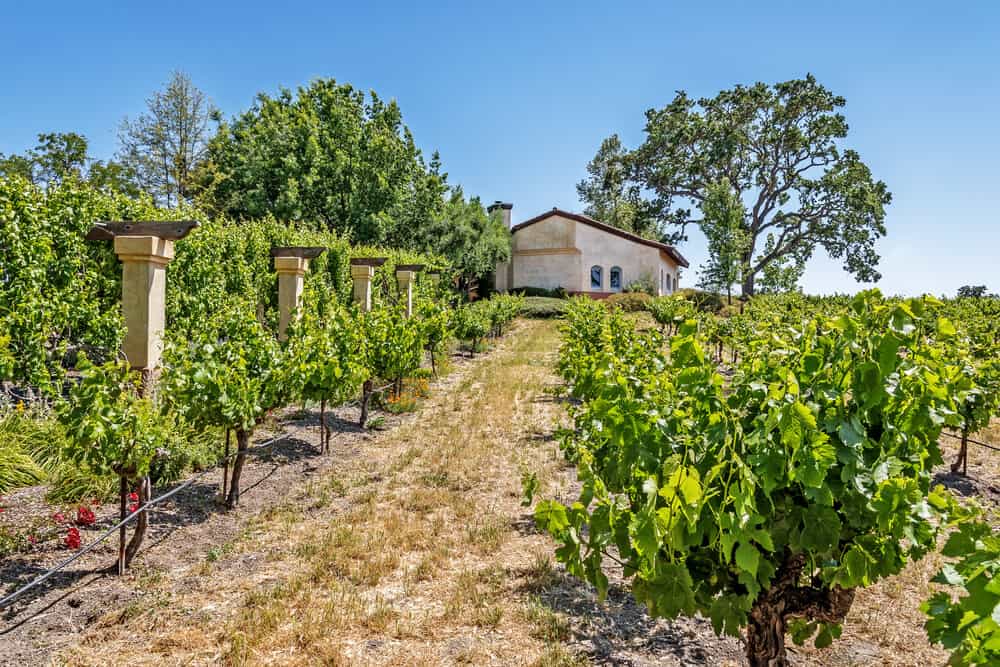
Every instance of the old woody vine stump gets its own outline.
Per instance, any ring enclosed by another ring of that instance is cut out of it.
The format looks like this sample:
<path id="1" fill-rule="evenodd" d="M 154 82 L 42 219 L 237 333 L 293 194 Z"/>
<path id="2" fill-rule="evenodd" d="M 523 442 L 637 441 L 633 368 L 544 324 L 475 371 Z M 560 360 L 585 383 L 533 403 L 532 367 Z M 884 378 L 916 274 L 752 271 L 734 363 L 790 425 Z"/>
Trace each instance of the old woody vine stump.
<path id="1" fill-rule="evenodd" d="M 816 314 L 791 327 L 765 322 L 741 357 L 734 377 L 727 384 L 705 352 L 695 321 L 682 322 L 665 355 L 659 332 L 637 332 L 631 320 L 584 301 L 569 308 L 559 367 L 579 405 L 570 409 L 576 426 L 560 442 L 565 455 L 577 465 L 583 487 L 578 501 L 569 506 L 548 499 L 537 503 L 535 520 L 560 543 L 556 555 L 572 574 L 592 582 L 603 596 L 609 583 L 601 568 L 607 555 L 623 563 L 634 594 L 654 615 L 666 617 L 699 613 L 711 619 L 716 632 L 737 636 L 745 628 L 750 665 L 786 666 L 785 636 L 827 647 L 838 636 L 857 589 L 894 573 L 935 546 L 938 528 L 954 506 L 943 488 L 931 488 L 931 468 L 942 461 L 937 442 L 943 426 L 959 426 L 960 416 L 948 383 L 954 372 L 940 352 L 955 334 L 950 322 L 931 316 L 932 298 L 887 302 L 875 291 L 860 294 L 843 313 L 830 319 Z"/>

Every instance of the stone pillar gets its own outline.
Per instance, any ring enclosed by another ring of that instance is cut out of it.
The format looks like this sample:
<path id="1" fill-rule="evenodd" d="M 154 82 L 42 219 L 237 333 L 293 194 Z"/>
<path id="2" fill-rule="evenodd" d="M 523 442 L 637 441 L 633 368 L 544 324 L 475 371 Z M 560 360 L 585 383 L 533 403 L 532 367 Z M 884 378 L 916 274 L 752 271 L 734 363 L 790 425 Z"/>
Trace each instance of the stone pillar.
<path id="1" fill-rule="evenodd" d="M 142 371 L 147 381 L 159 364 L 163 347 L 163 336 L 165 321 L 166 266 L 174 255 L 174 244 L 172 240 L 153 236 L 114 236 L 114 251 L 123 263 L 122 306 L 126 329 L 123 351 L 128 362 L 132 368 Z"/>
<path id="2" fill-rule="evenodd" d="M 406 317 L 412 316 L 413 304 L 413 286 L 416 276 L 416 271 L 403 270 L 395 272 L 399 289 L 400 295 L 405 306 Z"/>
<path id="3" fill-rule="evenodd" d="M 367 312 L 371 310 L 372 285 L 372 280 L 374 276 L 374 266 L 368 265 L 351 265 L 351 275 L 353 283 L 353 298 L 354 302 L 360 304 L 362 311 Z"/>
<path id="4" fill-rule="evenodd" d="M 279 340 L 283 341 L 287 339 L 287 328 L 297 317 L 304 287 L 304 276 L 308 268 L 308 258 L 293 256 L 276 256 L 274 260 L 275 271 L 278 275 L 278 303 L 279 313 L 278 336 Z"/>

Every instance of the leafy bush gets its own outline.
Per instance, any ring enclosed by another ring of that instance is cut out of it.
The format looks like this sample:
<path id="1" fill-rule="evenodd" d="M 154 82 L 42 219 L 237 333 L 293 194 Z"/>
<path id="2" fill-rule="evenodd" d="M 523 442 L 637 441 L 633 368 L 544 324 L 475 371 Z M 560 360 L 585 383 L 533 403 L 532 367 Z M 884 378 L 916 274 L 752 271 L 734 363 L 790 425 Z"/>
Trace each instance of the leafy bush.
<path id="1" fill-rule="evenodd" d="M 469 342 L 470 356 L 474 356 L 480 341 L 490 333 L 490 320 L 483 307 L 476 304 L 467 304 L 455 309 L 453 316 L 453 329 L 458 340 Z"/>
<path id="2" fill-rule="evenodd" d="M 626 312 L 637 312 L 645 310 L 652 297 L 648 294 L 644 292 L 623 292 L 614 294 L 605 299 L 604 302 L 609 308 L 616 308 Z"/>
<path id="3" fill-rule="evenodd" d="M 477 306 L 483 309 L 490 323 L 490 334 L 494 337 L 501 337 L 506 326 L 520 314 L 524 305 L 524 296 L 509 295 L 495 295 L 487 301 L 478 303 Z"/>
<path id="4" fill-rule="evenodd" d="M 624 292 L 639 292 L 647 294 L 655 297 L 657 288 L 656 285 L 651 278 L 644 277 L 632 281 L 625 286 Z"/>
<path id="5" fill-rule="evenodd" d="M 91 365 L 85 356 L 79 362 L 82 380 L 72 388 L 68 399 L 59 405 L 59 418 L 66 430 L 67 440 L 63 449 L 64 458 L 91 472 L 96 477 L 115 475 L 120 479 L 120 498 L 123 503 L 128 489 L 139 488 L 137 499 L 142 502 L 149 501 L 150 491 L 148 476 L 154 459 L 173 438 L 173 423 L 162 414 L 151 399 L 139 395 L 139 375 L 130 372 L 126 363 L 109 362 L 101 366 Z M 147 516 L 144 512 L 137 521 L 135 531 L 125 550 L 119 565 L 120 570 L 130 564 L 140 545 L 145 532 Z"/>
<path id="6" fill-rule="evenodd" d="M 937 583 L 952 586 L 961 593 L 955 600 L 949 592 L 942 591 L 935 594 L 921 606 L 928 618 L 925 626 L 930 641 L 939 643 L 953 653 L 949 665 L 1000 665 L 1000 625 L 995 618 L 1000 599 L 1000 591 L 997 587 L 1000 573 L 1000 536 L 985 520 L 962 521 L 945 543 L 941 554 L 950 560 L 933 580 Z"/>
<path id="7" fill-rule="evenodd" d="M 188 342 L 171 344 L 166 351 L 164 369 L 160 390 L 169 402 L 169 407 L 187 422 L 200 427 L 215 427 L 232 430 L 236 433 L 237 447 L 227 504 L 232 507 L 238 503 L 240 477 L 253 431 L 269 411 L 286 404 L 292 394 L 292 388 L 283 376 L 282 355 L 276 340 L 260 323 L 250 306 L 243 304 L 222 311 L 209 321 L 200 335 Z"/>
<path id="8" fill-rule="evenodd" d="M 510 290 L 511 293 L 526 297 L 543 297 L 560 299 L 564 299 L 568 298 L 568 293 L 563 287 L 559 287 L 551 289 L 535 287 L 521 287 Z"/>
<path id="9" fill-rule="evenodd" d="M 564 328 L 559 369 L 581 404 L 571 410 L 575 428 L 563 430 L 561 445 L 568 459 L 576 463 L 582 489 L 577 503 L 542 500 L 535 509 L 536 522 L 560 542 L 556 554 L 571 574 L 589 580 L 603 596 L 609 587 L 602 563 L 611 549 L 631 580 L 633 595 L 659 617 L 700 614 L 711 619 L 716 632 L 737 635 L 744 626 L 749 664 L 786 664 L 785 631 L 798 643 L 813 637 L 820 648 L 836 639 L 857 589 L 892 575 L 933 548 L 952 504 L 945 488 L 933 486 L 933 468 L 942 463 L 938 441 L 943 427 L 960 425 L 956 402 L 946 383 L 953 371 L 943 353 L 954 343 L 955 327 L 932 312 L 940 303 L 928 298 L 886 302 L 877 291 L 861 293 L 835 315 L 793 319 L 787 324 L 763 319 L 732 378 L 724 379 L 706 353 L 697 320 L 684 322 L 665 354 L 659 332 L 638 332 L 615 310 L 598 318 L 584 306 L 575 304 Z M 982 617 L 989 618 L 997 599 L 980 598 Z M 964 619 L 962 610 L 943 612 L 950 621 Z"/>
<path id="10" fill-rule="evenodd" d="M 525 304 L 522 311 L 522 315 L 529 318 L 542 319 L 561 317 L 566 313 L 568 301 L 566 299 L 562 299 L 543 297 L 525 297 Z"/>
<path id="11" fill-rule="evenodd" d="M 716 313 L 720 311 L 724 303 L 722 298 L 719 294 L 690 288 L 683 288 L 674 293 L 687 299 L 693 303 L 697 309 L 702 311 Z"/>

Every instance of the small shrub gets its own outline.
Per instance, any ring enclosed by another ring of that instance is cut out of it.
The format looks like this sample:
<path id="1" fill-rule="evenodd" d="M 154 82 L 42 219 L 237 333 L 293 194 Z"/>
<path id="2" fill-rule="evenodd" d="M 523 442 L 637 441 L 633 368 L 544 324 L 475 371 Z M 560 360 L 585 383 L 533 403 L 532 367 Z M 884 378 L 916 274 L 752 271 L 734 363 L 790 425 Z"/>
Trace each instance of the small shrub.
<path id="1" fill-rule="evenodd" d="M 636 312 L 645 310 L 652 297 L 644 292 L 624 292 L 614 294 L 607 298 L 604 303 L 610 308 L 616 308 L 626 312 Z"/>
<path id="2" fill-rule="evenodd" d="M 693 303 L 699 311 L 717 313 L 723 306 L 723 298 L 718 294 L 690 288 L 684 288 L 677 291 L 676 294 L 680 295 Z"/>
<path id="3" fill-rule="evenodd" d="M 568 298 L 568 292 L 562 287 L 557 287 L 553 289 L 534 287 L 520 287 L 510 291 L 525 297 L 540 297 L 547 298 L 564 299 Z"/>
<path id="4" fill-rule="evenodd" d="M 647 294 L 654 297 L 656 293 L 656 285 L 648 276 L 632 281 L 624 287 L 624 292 L 630 293 L 634 293 L 638 292 Z"/>
<path id="5" fill-rule="evenodd" d="M 565 314 L 567 307 L 568 301 L 564 299 L 547 297 L 536 297 L 530 296 L 525 298 L 525 304 L 521 314 L 525 317 L 539 319 L 545 319 L 561 317 Z"/>

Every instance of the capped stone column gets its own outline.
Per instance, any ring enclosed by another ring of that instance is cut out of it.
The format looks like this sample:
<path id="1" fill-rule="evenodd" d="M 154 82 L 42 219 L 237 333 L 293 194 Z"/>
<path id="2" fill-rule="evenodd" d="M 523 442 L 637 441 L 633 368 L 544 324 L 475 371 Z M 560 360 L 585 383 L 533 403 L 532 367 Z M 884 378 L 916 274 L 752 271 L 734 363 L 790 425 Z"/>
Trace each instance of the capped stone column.
<path id="1" fill-rule="evenodd" d="M 163 346 L 163 335 L 165 324 L 166 266 L 174 256 L 174 241 L 185 236 L 199 224 L 193 221 L 177 222 L 107 222 L 97 223 L 86 236 L 87 240 L 113 240 L 114 251 L 122 263 L 122 310 L 126 329 L 123 352 L 131 368 L 141 371 L 146 389 L 153 382 L 155 370 L 159 367 Z"/>
<path id="2" fill-rule="evenodd" d="M 274 259 L 275 270 L 278 275 L 278 300 L 279 314 L 278 337 L 281 341 L 287 340 L 287 330 L 289 325 L 298 318 L 304 286 L 304 276 L 308 268 L 309 260 L 318 256 L 326 249 L 322 247 L 289 246 L 272 248 L 271 254 Z"/>
<path id="3" fill-rule="evenodd" d="M 407 317 L 412 316 L 413 306 L 413 285 L 415 281 L 417 273 L 423 269 L 423 265 L 417 264 L 402 264 L 396 266 L 396 275 L 399 292 L 404 301 L 405 307 L 405 312 Z"/>
<path id="4" fill-rule="evenodd" d="M 353 285 L 353 300 L 361 306 L 362 311 L 367 312 L 371 310 L 372 288 L 372 280 L 374 276 L 375 268 L 385 263 L 386 258 L 354 258 L 350 259 L 351 274 Z"/>

